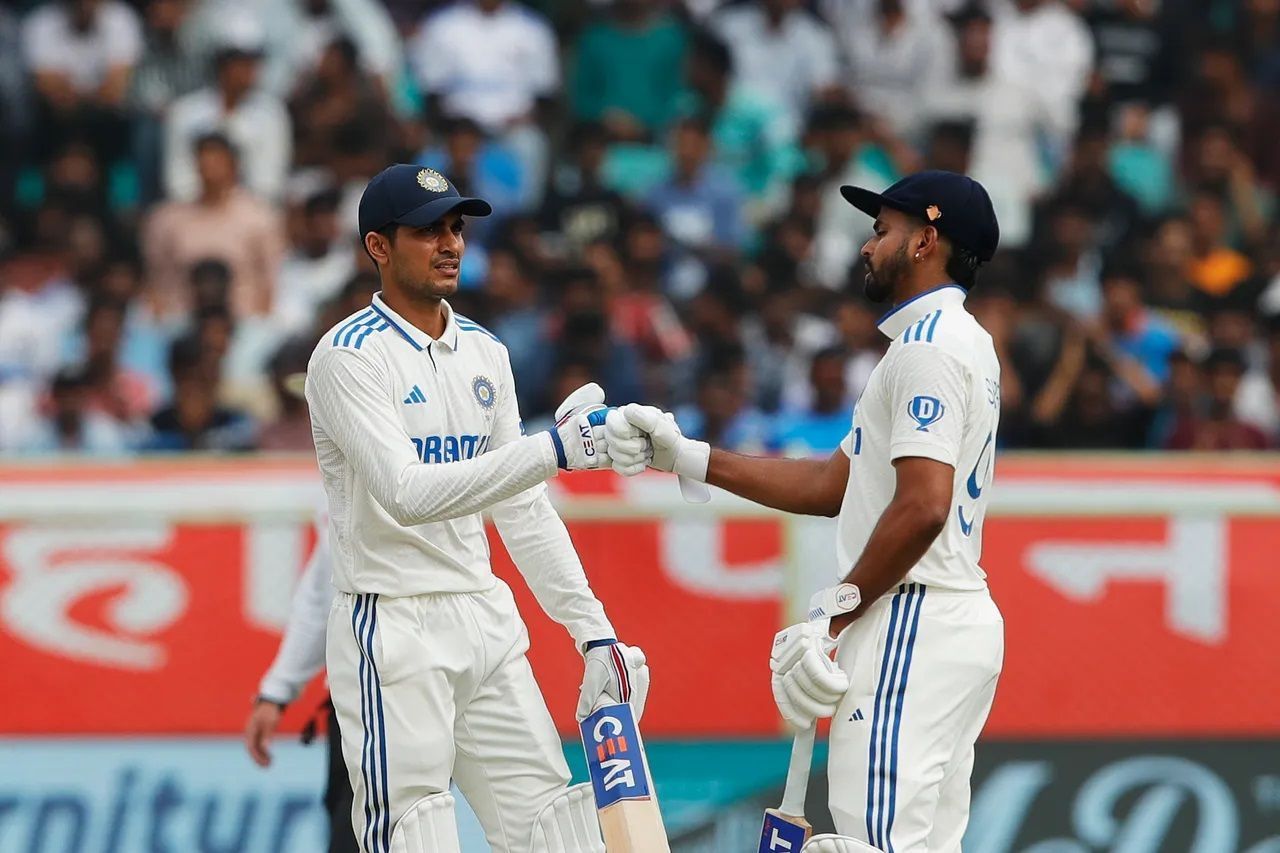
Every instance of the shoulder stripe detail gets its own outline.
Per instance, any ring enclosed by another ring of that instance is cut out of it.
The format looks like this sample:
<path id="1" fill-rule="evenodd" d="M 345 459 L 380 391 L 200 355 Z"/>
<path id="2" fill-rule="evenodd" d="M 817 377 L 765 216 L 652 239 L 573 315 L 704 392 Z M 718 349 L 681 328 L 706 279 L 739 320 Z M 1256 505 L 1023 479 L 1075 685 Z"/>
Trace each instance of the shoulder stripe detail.
<path id="1" fill-rule="evenodd" d="M 915 323 L 909 326 L 904 333 L 902 340 L 904 344 L 921 341 L 922 337 L 927 342 L 932 342 L 937 323 L 942 313 L 942 308 L 923 316 Z"/>
<path id="2" fill-rule="evenodd" d="M 371 333 L 384 331 L 391 326 L 386 322 L 382 321 L 376 325 L 370 325 L 363 330 L 355 340 L 353 345 L 355 349 L 360 349 L 361 345 L 367 336 Z"/>
<path id="3" fill-rule="evenodd" d="M 331 346 L 338 346 L 343 335 L 349 331 L 357 327 L 362 323 L 375 316 L 375 311 L 371 308 L 351 319 L 337 329 L 334 335 Z"/>
<path id="4" fill-rule="evenodd" d="M 496 342 L 501 343 L 500 339 L 492 332 L 474 321 L 462 315 L 455 313 L 455 319 L 459 329 L 467 331 L 479 332 L 487 336 Z"/>

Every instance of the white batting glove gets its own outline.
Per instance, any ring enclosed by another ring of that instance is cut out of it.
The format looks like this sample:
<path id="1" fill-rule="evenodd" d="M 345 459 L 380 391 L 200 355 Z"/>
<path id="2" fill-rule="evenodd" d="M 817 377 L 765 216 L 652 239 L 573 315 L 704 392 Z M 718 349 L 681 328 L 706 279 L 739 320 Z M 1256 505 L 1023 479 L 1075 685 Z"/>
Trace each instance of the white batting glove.
<path id="1" fill-rule="evenodd" d="M 584 675 L 576 715 L 579 722 L 602 705 L 630 703 L 637 723 L 641 718 L 649 689 L 650 675 L 645 656 L 641 650 L 611 639 L 589 643 L 584 655 L 585 661 Z"/>
<path id="2" fill-rule="evenodd" d="M 770 665 L 773 674 L 771 682 L 775 703 L 787 723 L 798 730 L 813 724 L 816 719 L 832 717 L 849 686 L 848 677 L 831 658 L 832 643 L 815 624 L 804 622 L 786 628 L 775 635 Z"/>
<path id="3" fill-rule="evenodd" d="M 647 436 L 651 447 L 647 461 L 648 466 L 662 471 L 673 472 L 683 477 L 700 482 L 706 481 L 711 449 L 708 443 L 684 437 L 673 415 L 655 407 L 632 403 L 619 409 L 627 422 Z M 635 456 L 631 455 L 628 460 L 633 466 Z"/>
<path id="4" fill-rule="evenodd" d="M 620 409 L 610 409 L 606 418 L 605 434 L 613 469 L 617 473 L 623 476 L 633 476 L 645 470 L 653 458 L 653 447 L 648 435 L 629 422 Z"/>
<path id="5" fill-rule="evenodd" d="M 556 427 L 549 431 L 555 448 L 559 467 L 566 470 L 592 469 L 610 466 L 610 460 L 604 427 L 608 409 L 604 406 L 605 392 L 597 383 L 589 383 L 577 389 L 564 400 L 556 411 Z"/>

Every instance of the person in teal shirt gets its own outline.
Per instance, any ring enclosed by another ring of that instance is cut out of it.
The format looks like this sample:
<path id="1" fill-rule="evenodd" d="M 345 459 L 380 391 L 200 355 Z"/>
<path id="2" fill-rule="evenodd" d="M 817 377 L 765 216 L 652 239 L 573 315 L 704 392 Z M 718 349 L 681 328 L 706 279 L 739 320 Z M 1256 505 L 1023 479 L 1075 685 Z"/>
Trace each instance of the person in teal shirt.
<path id="1" fill-rule="evenodd" d="M 571 105 L 576 119 L 603 122 L 615 139 L 631 141 L 651 140 L 663 131 L 672 119 L 681 81 L 678 69 L 683 67 L 687 38 L 685 28 L 678 20 L 643 0 L 616 0 L 608 19 L 589 25 L 580 37 L 571 73 Z"/>

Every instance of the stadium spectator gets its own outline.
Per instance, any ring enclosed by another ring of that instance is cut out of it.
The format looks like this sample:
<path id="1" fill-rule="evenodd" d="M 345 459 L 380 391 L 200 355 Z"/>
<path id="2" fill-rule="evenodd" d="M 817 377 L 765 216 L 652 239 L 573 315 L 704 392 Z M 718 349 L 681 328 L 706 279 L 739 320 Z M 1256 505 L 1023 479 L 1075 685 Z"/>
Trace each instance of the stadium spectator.
<path id="1" fill-rule="evenodd" d="M 849 68 L 848 86 L 851 95 L 862 109 L 884 122 L 893 133 L 918 142 L 922 138 L 928 119 L 927 98 L 942 80 L 953 73 L 956 48 L 954 37 L 935 7 L 925 4 L 910 5 L 904 0 L 877 0 L 873 14 L 850 20 L 835 18 L 834 28 Z M 846 4 L 836 9 L 852 8 Z"/>
<path id="2" fill-rule="evenodd" d="M 309 413 L 305 400 L 297 392 L 298 383 L 304 377 L 314 345 L 308 340 L 294 339 L 285 343 L 271 358 L 268 367 L 277 415 L 261 428 L 257 442 L 257 449 L 268 452 L 313 451 L 313 441 Z"/>
<path id="3" fill-rule="evenodd" d="M 1043 89 L 1031 78 L 1014 76 L 995 67 L 992 58 L 993 21 L 981 6 L 968 5 L 953 18 L 955 50 L 954 66 L 922 92 L 929 122 L 966 122 L 972 125 L 972 140 L 967 172 L 987 188 L 1000 221 L 1002 247 L 1021 248 L 1031 238 L 1031 202 L 1048 188 L 1048 178 L 1043 167 L 1040 139 L 1042 135 L 1064 136 L 1073 127 L 1054 125 L 1064 117 L 1050 108 Z"/>
<path id="4" fill-rule="evenodd" d="M 715 161 L 735 172 L 740 185 L 757 203 L 757 210 L 747 212 L 758 220 L 764 213 L 775 210 L 785 200 L 786 182 L 803 168 L 802 155 L 795 145 L 800 130 L 784 118 L 781 109 L 766 96 L 734 80 L 732 51 L 724 42 L 708 31 L 698 30 L 692 37 L 686 64 L 687 90 L 681 98 L 683 115 L 705 115 L 710 119 Z"/>
<path id="5" fill-rule="evenodd" d="M 708 26 L 731 48 L 736 81 L 748 89 L 762 94 L 779 107 L 783 116 L 794 127 L 798 127 L 812 103 L 837 94 L 840 83 L 836 43 L 830 28 L 796 0 L 750 0 L 741 4 L 725 6 L 709 19 Z"/>
<path id="6" fill-rule="evenodd" d="M 1047 115 L 1045 140 L 1055 166 L 1061 162 L 1080 117 L 1080 106 L 1094 63 L 1094 45 L 1088 29 L 1076 13 L 1060 0 L 1013 0 L 1012 4 L 1001 4 L 992 35 L 992 64 L 996 73 L 1008 79 L 1034 81 L 1041 94 Z"/>
<path id="7" fill-rule="evenodd" d="M 148 297 L 158 318 L 175 318 L 190 308 L 190 299 L 183 286 L 188 272 L 197 261 L 211 257 L 224 261 L 232 272 L 230 304 L 238 317 L 261 316 L 270 312 L 285 244 L 284 226 L 275 208 L 240 185 L 237 176 L 238 155 L 228 138 L 215 133 L 199 137 L 193 146 L 200 191 L 196 201 L 173 201 L 156 208 L 149 218 L 141 240 L 148 273 Z"/>
<path id="8" fill-rule="evenodd" d="M 129 125 L 125 105 L 131 75 L 142 51 L 141 25 L 136 12 L 121 0 L 54 0 L 32 10 L 23 23 L 22 46 L 35 93 L 41 143 L 35 154 L 56 150 L 71 139 L 82 140 L 94 146 L 102 162 L 111 163 L 126 153 L 129 142 Z"/>
<path id="9" fill-rule="evenodd" d="M 588 245 L 598 241 L 611 241 L 619 235 L 627 204 L 621 194 L 603 184 L 602 173 L 609 137 L 604 126 L 594 122 L 575 125 L 570 135 L 572 162 L 554 170 L 549 193 L 539 214 L 543 242 L 553 246 L 555 253 L 579 258 Z"/>
<path id="10" fill-rule="evenodd" d="M 1270 446 L 1276 446 L 1280 441 L 1280 322 L 1273 316 L 1270 321 L 1266 341 L 1267 358 L 1265 364 L 1248 370 L 1241 380 L 1233 402 L 1233 412 L 1238 419 L 1256 428 L 1266 436 Z"/>
<path id="11" fill-rule="evenodd" d="M 1167 152 L 1154 142 L 1151 126 L 1151 111 L 1146 104 L 1134 102 L 1123 105 L 1116 111 L 1115 132 L 1107 155 L 1109 174 L 1119 189 L 1130 196 L 1138 203 L 1141 213 L 1147 217 L 1161 214 L 1171 206 L 1175 190 L 1175 181 L 1172 161 Z"/>
<path id="12" fill-rule="evenodd" d="M 511 0 L 457 0 L 423 19 L 408 55 L 426 99 L 429 116 L 463 116 L 473 120 L 509 148 L 520 159 L 536 202 L 541 199 L 550 160 L 543 123 L 550 103 L 559 95 L 561 85 L 556 34 L 540 14 Z"/>
<path id="13" fill-rule="evenodd" d="M 1172 4 L 1145 0 L 1119 0 L 1111 3 L 1089 3 L 1085 17 L 1095 43 L 1095 83 L 1100 99 L 1109 104 L 1140 103 L 1146 105 L 1161 105 L 1169 100 L 1171 87 L 1177 79 L 1176 62 L 1182 51 L 1181 37 L 1169 9 Z"/>
<path id="14" fill-rule="evenodd" d="M 246 414 L 219 404 L 217 400 L 218 356 L 209 350 L 207 338 L 198 332 L 178 339 L 171 348 L 169 366 L 174 393 L 172 404 L 155 412 L 150 422 L 151 434 L 143 448 L 152 452 L 217 451 L 246 451 L 254 448 L 256 427 Z"/>
<path id="15" fill-rule="evenodd" d="M 1114 375 L 1105 362 L 1090 353 L 1089 343 L 1084 332 L 1077 328 L 1069 328 L 1063 340 L 1058 360 L 1048 378 L 1030 403 L 1028 444 L 1041 448 L 1136 449 L 1146 445 L 1149 413 L 1136 407 L 1126 409 L 1116 405 L 1111 389 Z"/>
<path id="16" fill-rule="evenodd" d="M 533 265 L 515 250 L 506 246 L 497 246 L 489 254 L 485 296 L 491 319 L 487 325 L 507 348 L 515 380 L 521 412 L 536 412 L 547 390 L 551 365 L 546 357 L 546 341 L 550 324 L 549 312 L 542 302 L 539 285 Z"/>
<path id="17" fill-rule="evenodd" d="M 692 438 L 715 443 L 716 447 L 747 453 L 761 453 L 767 449 L 773 430 L 771 419 L 750 403 L 751 380 L 746 362 L 739 348 L 725 353 L 704 370 L 698 380 L 696 402 L 676 409 L 674 413 L 683 433 Z"/>
<path id="18" fill-rule="evenodd" d="M 812 455 L 825 456 L 835 451 L 850 430 L 853 407 L 848 401 L 849 396 L 845 379 L 846 354 L 837 346 L 816 353 L 810 365 L 809 383 L 811 387 L 811 402 L 803 409 L 787 411 L 778 419 L 778 426 L 770 440 L 770 446 L 787 455 Z"/>
<path id="19" fill-rule="evenodd" d="M 214 57 L 215 84 L 176 99 L 168 110 L 164 131 L 164 187 L 171 200 L 192 201 L 201 193 L 201 177 L 194 154 L 196 141 L 212 133 L 222 133 L 241 151 L 254 153 L 242 161 L 244 185 L 252 192 L 271 201 L 281 197 L 292 158 L 292 131 L 288 112 L 280 98 L 257 85 L 264 41 L 259 26 L 251 18 L 233 17 L 227 21 Z"/>
<path id="20" fill-rule="evenodd" d="M 87 408 L 110 419 L 123 427 L 136 428 L 151 414 L 158 399 L 157 390 L 147 375 L 123 365 L 121 357 L 126 320 L 125 305 L 108 298 L 90 304 L 84 318 L 84 368 L 81 375 L 86 384 Z"/>
<path id="21" fill-rule="evenodd" d="M 345 38 L 336 38 L 319 48 L 315 62 L 299 79 L 288 103 L 293 131 L 294 167 L 327 166 L 334 158 L 335 136 L 347 124 L 358 123 L 373 134 L 390 138 L 394 127 L 386 93 L 380 80 L 362 68 L 355 43 Z"/>
<path id="22" fill-rule="evenodd" d="M 18 440 L 15 450 L 23 455 L 77 454 L 92 456 L 118 457 L 131 451 L 129 433 L 123 424 L 106 414 L 91 407 L 89 400 L 91 382 L 84 373 L 76 369 L 67 368 L 59 372 L 52 381 L 42 417 L 34 423 L 29 433 Z"/>
<path id="23" fill-rule="evenodd" d="M 283 334 L 299 334 L 308 330 L 322 304 L 335 296 L 355 272 L 357 260 L 352 241 L 337 218 L 341 196 L 335 187 L 322 184 L 305 191 L 302 199 L 291 207 L 288 223 L 291 247 L 281 265 L 272 311 L 273 319 L 278 323 Z"/>
<path id="24" fill-rule="evenodd" d="M 684 60 L 687 38 L 684 26 L 663 8 L 646 0 L 617 0 L 609 7 L 607 17 L 587 25 L 577 39 L 571 75 L 571 103 L 574 115 L 579 121 L 600 122 L 615 140 L 642 141 L 658 137 L 671 120 L 680 90 L 680 77 L 671 70 L 680 68 Z"/>
<path id="25" fill-rule="evenodd" d="M 743 335 L 752 375 L 755 381 L 754 397 L 761 410 L 772 414 L 785 407 L 790 410 L 808 408 L 811 379 L 811 362 L 817 352 L 835 346 L 837 333 L 828 321 L 800 310 L 800 293 L 783 282 L 762 297 L 758 315 L 745 323 Z"/>
<path id="26" fill-rule="evenodd" d="M 1204 401 L 1199 412 L 1185 415 L 1174 425 L 1165 443 L 1166 449 L 1208 451 L 1249 450 L 1263 450 L 1269 446 L 1267 438 L 1257 427 L 1242 420 L 1235 414 L 1235 402 L 1246 367 L 1242 352 L 1231 349 L 1216 349 L 1209 356 L 1204 365 Z"/>
<path id="27" fill-rule="evenodd" d="M 1090 210 L 1074 197 L 1065 197 L 1045 203 L 1043 214 L 1046 221 L 1044 243 L 1041 253 L 1044 258 L 1043 289 L 1049 303 L 1080 320 L 1089 320 L 1096 317 L 1101 307 L 1101 294 L 1099 278 L 1103 261 L 1096 233 L 1098 225 L 1090 216 Z"/>
<path id="28" fill-rule="evenodd" d="M 1171 355 L 1182 347 L 1176 331 L 1143 303 L 1144 281 L 1140 266 L 1117 266 L 1104 269 L 1101 279 L 1103 305 L 1101 320 L 1109 346 L 1136 362 L 1149 377 L 1143 384 L 1157 386 L 1164 383 L 1168 377 L 1168 361 Z M 1148 393 L 1153 402 L 1159 391 L 1153 387 Z"/>
<path id="29" fill-rule="evenodd" d="M 745 239 L 745 224 L 742 217 L 743 194 L 733 174 L 711 161 L 712 146 L 709 123 L 702 117 L 681 119 L 671 131 L 671 176 L 649 194 L 647 203 L 673 242 L 690 255 L 699 258 L 722 258 L 731 256 L 742 246 Z"/>
<path id="30" fill-rule="evenodd" d="M 137 168 L 140 195 L 142 202 L 150 204 L 163 195 L 161 172 L 165 115 L 176 100 L 197 90 L 206 83 L 206 64 L 180 43 L 179 32 L 189 8 L 183 0 L 149 0 L 145 6 L 145 28 L 142 52 L 131 79 L 128 102 L 133 114 L 133 150 Z"/>
<path id="31" fill-rule="evenodd" d="M 1192 197 L 1189 212 L 1192 238 L 1193 256 L 1189 272 L 1190 280 L 1204 293 L 1211 297 L 1222 298 L 1249 279 L 1253 272 L 1253 265 L 1248 256 L 1232 247 L 1228 237 L 1229 223 L 1225 204 L 1221 196 L 1210 190 L 1200 190 Z"/>

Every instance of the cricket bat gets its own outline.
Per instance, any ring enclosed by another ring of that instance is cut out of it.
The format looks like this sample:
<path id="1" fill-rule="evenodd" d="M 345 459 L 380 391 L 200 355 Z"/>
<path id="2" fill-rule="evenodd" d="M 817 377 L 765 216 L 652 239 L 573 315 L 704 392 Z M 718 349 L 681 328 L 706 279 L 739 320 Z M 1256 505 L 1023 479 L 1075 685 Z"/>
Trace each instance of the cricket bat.
<path id="1" fill-rule="evenodd" d="M 803 817 L 816 730 L 816 723 L 795 735 L 781 806 L 777 809 L 766 809 L 757 853 L 798 853 L 812 833 L 812 827 Z"/>
<path id="2" fill-rule="evenodd" d="M 670 848 L 656 798 L 644 748 L 630 703 L 603 705 L 580 722 L 580 730 L 604 842 L 607 853 L 669 853 Z"/>

